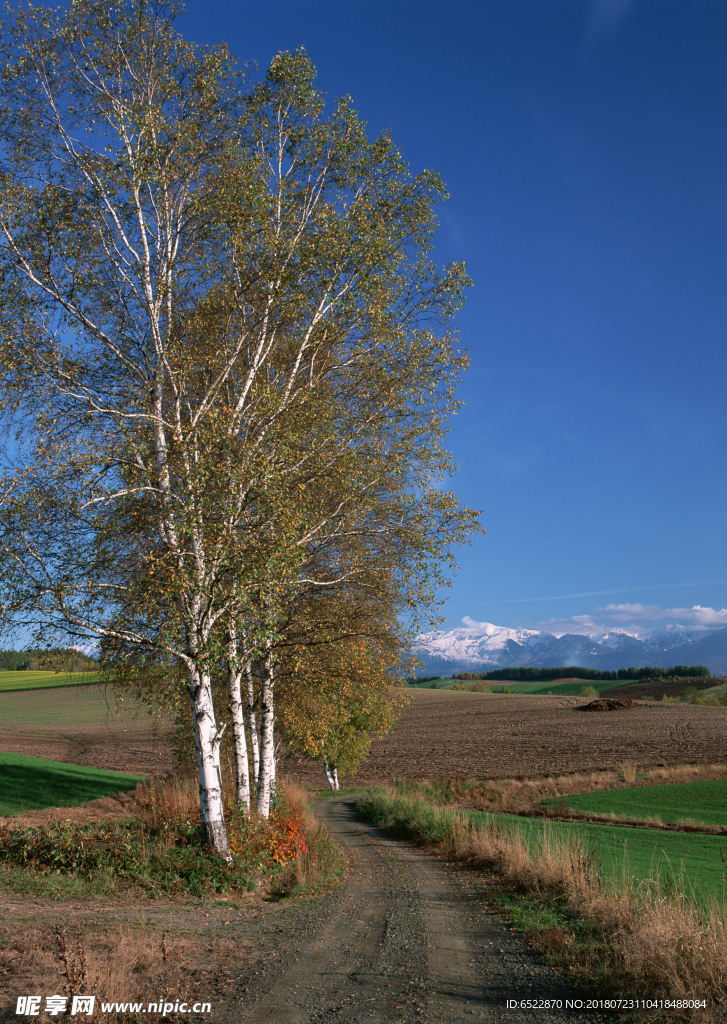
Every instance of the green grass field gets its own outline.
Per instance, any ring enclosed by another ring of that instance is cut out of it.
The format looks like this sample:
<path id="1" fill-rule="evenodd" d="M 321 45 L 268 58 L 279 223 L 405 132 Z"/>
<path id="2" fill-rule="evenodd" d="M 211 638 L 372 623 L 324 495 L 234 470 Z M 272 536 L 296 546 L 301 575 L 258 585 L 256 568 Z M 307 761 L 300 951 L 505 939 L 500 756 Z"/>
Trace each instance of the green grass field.
<path id="1" fill-rule="evenodd" d="M 659 879 L 664 887 L 672 886 L 699 905 L 705 906 L 714 900 L 723 903 L 725 895 L 726 868 L 721 853 L 727 846 L 724 836 L 687 833 L 674 833 L 648 829 L 528 819 L 505 815 L 490 815 L 506 827 L 522 832 L 531 848 L 537 848 L 545 828 L 555 835 L 578 835 L 584 850 L 594 854 L 596 866 L 602 863 L 604 879 L 620 882 L 625 875 L 637 882 Z M 481 812 L 470 812 L 473 819 L 484 821 L 488 816 Z"/>
<path id="2" fill-rule="evenodd" d="M 91 725 L 97 726 L 106 723 L 129 725 L 138 722 L 147 727 L 151 720 L 146 705 L 126 695 L 116 710 L 114 689 L 100 685 L 88 685 L 38 690 L 15 691 L 0 693 L 0 729 L 16 729 L 28 732 L 36 730 L 62 729 L 70 726 Z"/>
<path id="3" fill-rule="evenodd" d="M 710 825 L 727 825 L 727 780 L 709 780 L 686 783 L 668 784 L 572 795 L 567 798 L 569 808 L 574 811 L 600 815 L 613 815 L 636 820 L 659 820 L 665 823 L 675 823 L 687 820 Z M 551 799 L 544 801 L 544 806 L 554 806 L 556 800 Z"/>
<path id="4" fill-rule="evenodd" d="M 63 688 L 71 686 L 87 685 L 97 683 L 99 678 L 99 673 L 58 673 L 51 671 L 0 671 L 0 692 Z"/>
<path id="5" fill-rule="evenodd" d="M 0 816 L 53 807 L 66 807 L 77 806 L 93 799 L 110 796 L 134 788 L 144 777 L 84 767 L 38 758 L 0 752 L 0 775 L 2 786 L 0 790 Z"/>

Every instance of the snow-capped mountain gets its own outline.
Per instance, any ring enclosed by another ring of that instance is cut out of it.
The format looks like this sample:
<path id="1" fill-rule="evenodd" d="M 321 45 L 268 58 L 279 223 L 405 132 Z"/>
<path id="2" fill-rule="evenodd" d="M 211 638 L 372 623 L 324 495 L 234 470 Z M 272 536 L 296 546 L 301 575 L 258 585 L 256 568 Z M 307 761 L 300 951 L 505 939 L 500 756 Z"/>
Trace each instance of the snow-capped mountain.
<path id="1" fill-rule="evenodd" d="M 700 632 L 696 634 L 678 626 L 641 630 L 614 629 L 599 635 L 565 634 L 558 637 L 548 632 L 496 626 L 488 623 L 479 623 L 476 628 L 463 627 L 447 631 L 434 631 L 418 636 L 413 647 L 414 652 L 423 660 L 426 672 L 486 671 L 507 666 L 528 666 L 551 667 L 574 665 L 603 670 L 614 670 L 622 667 L 651 665 L 664 667 L 675 664 L 706 665 L 713 674 L 727 673 L 727 628 L 720 628 L 708 633 Z"/>
<path id="2" fill-rule="evenodd" d="M 89 643 L 84 645 L 71 645 L 69 649 L 76 651 L 85 656 L 91 658 L 97 658 L 99 653 L 98 645 L 94 643 Z"/>

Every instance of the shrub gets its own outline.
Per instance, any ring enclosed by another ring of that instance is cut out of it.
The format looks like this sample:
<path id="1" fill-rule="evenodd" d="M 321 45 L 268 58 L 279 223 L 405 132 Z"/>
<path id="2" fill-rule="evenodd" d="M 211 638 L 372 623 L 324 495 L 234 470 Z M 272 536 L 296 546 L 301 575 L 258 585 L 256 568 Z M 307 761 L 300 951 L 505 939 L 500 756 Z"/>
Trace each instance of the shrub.
<path id="1" fill-rule="evenodd" d="M 252 874 L 275 875 L 283 867 L 308 852 L 302 814 L 281 793 L 275 798 L 269 820 L 251 817 L 237 807 L 227 808 L 228 830 L 233 863 L 229 866 L 212 850 L 201 843 L 198 821 L 190 815 L 181 789 L 149 786 L 140 796 L 141 816 L 126 822 L 77 825 L 55 822 L 40 828 L 6 830 L 0 834 L 0 861 L 33 869 L 42 875 L 54 873 L 75 876 L 91 881 L 98 878 L 112 878 L 154 893 L 186 893 L 198 897 L 206 893 L 253 890 Z"/>
<path id="2" fill-rule="evenodd" d="M 581 697 L 594 698 L 598 696 L 597 690 L 591 685 L 587 685 L 582 688 L 580 694 Z"/>

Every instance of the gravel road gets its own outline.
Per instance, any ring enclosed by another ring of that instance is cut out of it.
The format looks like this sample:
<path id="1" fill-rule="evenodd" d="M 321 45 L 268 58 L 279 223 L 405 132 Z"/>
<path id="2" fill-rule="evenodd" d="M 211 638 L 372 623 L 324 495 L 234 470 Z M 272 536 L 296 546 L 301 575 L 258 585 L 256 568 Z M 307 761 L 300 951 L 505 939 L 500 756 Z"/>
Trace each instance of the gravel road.
<path id="1" fill-rule="evenodd" d="M 342 1024 L 405 1022 L 481 1021 L 538 1024 L 592 1024 L 592 1019 L 577 1010 L 565 1009 L 565 999 L 573 996 L 553 970 L 537 958 L 526 944 L 483 906 L 483 887 L 473 874 L 447 866 L 405 842 L 397 841 L 356 815 L 354 797 L 325 800 L 317 813 L 345 849 L 350 864 L 345 886 L 302 919 L 295 934 L 284 939 L 288 949 L 279 949 L 247 982 L 239 999 L 228 1006 L 225 1021 Z M 507 1009 L 507 999 L 563 1000 L 563 1009 Z"/>

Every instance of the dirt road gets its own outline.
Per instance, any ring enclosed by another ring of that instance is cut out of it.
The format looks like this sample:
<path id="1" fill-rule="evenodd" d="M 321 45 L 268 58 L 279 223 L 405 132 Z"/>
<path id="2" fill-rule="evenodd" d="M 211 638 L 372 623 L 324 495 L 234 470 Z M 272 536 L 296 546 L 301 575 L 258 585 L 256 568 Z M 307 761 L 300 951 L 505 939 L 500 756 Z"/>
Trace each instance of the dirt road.
<path id="1" fill-rule="evenodd" d="M 303 923 L 287 949 L 282 946 L 245 986 L 241 998 L 230 1006 L 225 1021 L 352 1024 L 356 1022 L 467 1021 L 588 1024 L 590 1019 L 578 1011 L 565 1009 L 565 998 L 574 998 L 553 971 L 534 956 L 525 943 L 484 907 L 484 889 L 475 877 L 434 860 L 407 843 L 397 841 L 356 816 L 354 796 L 323 802 L 318 814 L 346 850 L 350 863 L 347 881 L 334 899 Z M 562 999 L 563 1010 L 506 1008 L 507 999 Z"/>

